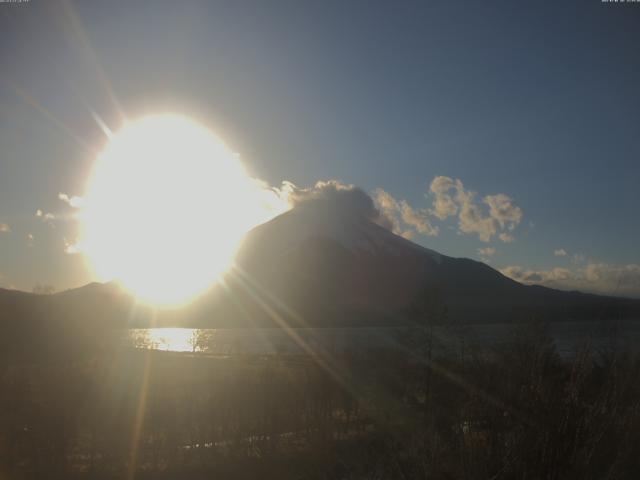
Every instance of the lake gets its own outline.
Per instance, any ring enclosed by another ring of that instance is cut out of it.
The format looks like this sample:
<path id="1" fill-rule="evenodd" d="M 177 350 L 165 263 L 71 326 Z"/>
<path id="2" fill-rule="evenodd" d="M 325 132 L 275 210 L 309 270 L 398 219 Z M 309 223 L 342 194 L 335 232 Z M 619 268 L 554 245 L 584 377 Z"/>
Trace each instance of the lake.
<path id="1" fill-rule="evenodd" d="M 307 328 L 287 330 L 274 328 L 236 329 L 205 329 L 171 328 L 129 329 L 128 343 L 136 347 L 181 352 L 204 351 L 217 355 L 245 354 L 266 355 L 279 353 L 288 354 L 299 354 L 319 348 L 331 352 L 340 353 L 351 349 L 366 348 L 399 348 L 398 337 L 401 329 L 396 327 Z M 548 325 L 548 330 L 561 356 L 571 356 L 584 342 L 590 342 L 595 349 L 609 348 L 614 341 L 621 347 L 640 348 L 640 321 L 607 322 L 557 322 Z M 436 343 L 442 347 L 456 348 L 461 342 L 482 347 L 489 347 L 507 342 L 520 332 L 526 331 L 527 326 L 510 324 L 461 325 L 454 332 L 451 328 L 435 327 L 434 332 Z"/>

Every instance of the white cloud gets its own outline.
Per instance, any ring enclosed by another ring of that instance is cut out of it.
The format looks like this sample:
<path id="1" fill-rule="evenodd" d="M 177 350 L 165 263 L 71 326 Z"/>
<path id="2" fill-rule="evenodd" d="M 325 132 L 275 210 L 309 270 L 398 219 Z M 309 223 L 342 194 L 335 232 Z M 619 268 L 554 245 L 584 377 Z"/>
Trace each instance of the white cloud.
<path id="1" fill-rule="evenodd" d="M 515 240 L 514 236 L 506 232 L 503 232 L 499 234 L 499 239 L 504 243 L 513 243 Z"/>
<path id="2" fill-rule="evenodd" d="M 492 247 L 487 247 L 483 248 L 480 248 L 477 250 L 480 255 L 484 257 L 489 257 L 495 255 L 496 251 L 496 249 Z"/>
<path id="3" fill-rule="evenodd" d="M 428 210 L 415 210 L 404 200 L 400 202 L 401 217 L 404 223 L 415 228 L 420 233 L 431 236 L 437 236 L 439 232 L 439 228 L 430 224 L 428 217 Z"/>
<path id="4" fill-rule="evenodd" d="M 573 270 L 559 267 L 543 270 L 525 269 L 519 266 L 509 266 L 500 270 L 504 275 L 526 284 L 537 284 L 567 290 L 579 290 L 584 292 L 620 296 L 640 297 L 640 265 L 636 264 L 616 265 L 601 263 L 590 263 L 582 267 L 578 267 Z"/>
<path id="5" fill-rule="evenodd" d="M 398 202 L 387 192 L 382 189 L 376 189 L 373 193 L 375 202 L 382 215 L 387 219 L 388 228 L 394 233 L 399 234 L 409 239 L 413 238 L 413 234 L 407 231 L 407 235 L 404 235 L 401 228 L 398 213 L 400 209 Z"/>
<path id="6" fill-rule="evenodd" d="M 386 220 L 390 230 L 397 234 L 409 239 L 413 239 L 418 232 L 425 235 L 436 236 L 439 234 L 439 228 L 431 223 L 429 216 L 429 211 L 425 209 L 416 210 L 405 200 L 398 201 L 390 194 L 382 189 L 376 189 L 374 192 L 374 199 L 382 217 Z"/>
<path id="7" fill-rule="evenodd" d="M 43 221 L 51 224 L 56 218 L 55 214 L 50 213 L 46 213 L 41 210 L 42 209 L 37 209 L 36 212 L 36 217 L 40 218 Z"/>
<path id="8" fill-rule="evenodd" d="M 329 180 L 325 181 L 318 181 L 313 187 L 301 188 L 287 182 L 285 195 L 287 201 L 292 208 L 302 207 L 307 208 L 329 208 L 344 215 L 366 218 L 377 223 L 384 223 L 386 219 L 381 218 L 381 212 L 376 206 L 373 200 L 368 194 L 358 187 L 350 184 L 346 184 L 338 180 Z"/>
<path id="9" fill-rule="evenodd" d="M 405 230 L 400 233 L 400 236 L 407 239 L 408 240 L 413 240 L 415 237 L 416 232 L 413 230 Z"/>
<path id="10" fill-rule="evenodd" d="M 60 192 L 59 194 L 58 192 L 58 199 L 59 199 L 74 208 L 81 208 L 84 204 L 84 200 L 82 197 L 76 196 L 70 196 L 64 193 Z"/>
<path id="11" fill-rule="evenodd" d="M 566 254 L 568 254 L 566 250 L 562 248 L 554 250 L 554 255 L 557 256 L 561 256 L 563 257 L 568 255 Z"/>
<path id="12" fill-rule="evenodd" d="M 449 192 L 457 186 L 451 178 L 443 176 L 436 176 L 432 181 L 430 185 L 430 190 L 434 196 L 433 207 L 432 213 L 439 219 L 443 220 L 450 216 L 455 216 L 458 212 L 458 206 L 452 197 Z"/>
<path id="13" fill-rule="evenodd" d="M 473 234 L 477 234 L 480 240 L 486 242 L 490 241 L 497 231 L 497 222 L 492 217 L 483 215 L 481 208 L 474 202 L 475 192 L 464 190 L 461 182 L 456 195 L 456 199 L 460 205 L 460 209 L 458 218 L 459 222 L 459 231 L 463 233 Z"/>
<path id="14" fill-rule="evenodd" d="M 523 212 L 509 196 L 501 193 L 484 197 L 482 202 L 489 207 L 487 213 L 475 200 L 476 193 L 465 188 L 461 180 L 443 176 L 436 176 L 431 183 L 429 189 L 434 198 L 431 211 L 433 215 L 442 220 L 457 215 L 459 233 L 472 234 L 477 234 L 480 240 L 488 242 L 496 235 L 505 243 L 510 243 L 515 240 L 514 235 L 507 232 L 514 230 L 522 220 Z"/>
<path id="15" fill-rule="evenodd" d="M 296 187 L 291 182 L 283 181 L 280 187 L 272 187 L 267 183 L 258 179 L 252 179 L 253 185 L 252 194 L 256 196 L 257 202 L 260 207 L 260 214 L 258 220 L 260 224 L 272 218 L 289 210 L 292 206 L 289 201 L 289 197 Z"/>
<path id="16" fill-rule="evenodd" d="M 491 261 L 491 257 L 495 256 L 496 250 L 494 247 L 484 247 L 486 248 L 481 248 L 477 249 L 478 254 L 479 254 L 482 261 L 486 263 L 490 263 Z"/>
<path id="17" fill-rule="evenodd" d="M 9 224 L 5 223 L 0 223 L 0 233 L 7 233 L 11 232 L 11 228 L 10 228 Z"/>
<path id="18" fill-rule="evenodd" d="M 497 220 L 501 228 L 507 227 L 509 230 L 513 230 L 520 222 L 522 218 L 522 211 L 520 207 L 516 206 L 513 200 L 505 194 L 498 194 L 485 196 L 483 200 L 490 208 L 490 216 L 496 220 Z"/>
<path id="19" fill-rule="evenodd" d="M 532 284 L 548 285 L 558 281 L 570 280 L 574 274 L 569 269 L 557 267 L 547 270 L 538 270 L 524 269 L 519 266 L 509 266 L 500 270 L 501 273 L 506 276 L 523 283 Z"/>
<path id="20" fill-rule="evenodd" d="M 382 189 L 378 189 L 374 191 L 375 200 L 379 208 L 386 211 L 393 212 L 397 211 L 399 209 L 399 205 L 397 201 L 387 192 Z"/>
<path id="21" fill-rule="evenodd" d="M 393 231 L 406 237 L 413 235 L 403 229 L 403 224 L 420 233 L 434 236 L 439 234 L 440 228 L 432 223 L 432 219 L 445 220 L 450 217 L 458 217 L 458 234 L 477 234 L 481 241 L 488 242 L 496 235 L 504 243 L 512 243 L 516 239 L 511 232 L 519 225 L 523 216 L 522 209 L 516 205 L 513 199 L 502 193 L 485 196 L 480 204 L 476 200 L 476 193 L 465 188 L 461 180 L 443 176 L 435 176 L 429 186 L 429 194 L 433 199 L 431 209 L 416 209 L 403 200 L 399 201 L 395 199 L 386 191 L 378 188 L 374 193 L 374 198 L 379 209 L 389 220 Z M 482 208 L 484 203 L 489 208 Z"/>
<path id="22" fill-rule="evenodd" d="M 78 242 L 69 242 L 65 237 L 64 240 L 64 252 L 67 254 L 74 254 L 81 253 L 83 250 L 82 245 Z"/>

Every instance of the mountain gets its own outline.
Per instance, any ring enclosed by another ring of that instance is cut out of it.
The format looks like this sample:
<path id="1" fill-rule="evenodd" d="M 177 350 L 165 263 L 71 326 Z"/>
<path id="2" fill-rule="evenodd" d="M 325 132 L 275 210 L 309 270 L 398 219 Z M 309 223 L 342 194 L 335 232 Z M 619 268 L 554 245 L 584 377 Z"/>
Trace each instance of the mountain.
<path id="1" fill-rule="evenodd" d="M 365 216 L 321 202 L 307 202 L 250 231 L 238 251 L 232 271 L 219 283 L 187 307 L 157 311 L 136 305 L 134 299 L 115 284 L 91 284 L 81 288 L 47 296 L 0 290 L 0 324 L 5 325 L 18 321 L 38 329 L 67 325 L 72 329 L 156 325 L 207 326 L 293 326 L 399 325 L 412 319 L 418 311 L 446 308 L 449 320 L 464 323 L 493 322 L 515 322 L 535 318 L 550 320 L 578 320 L 624 318 L 640 318 L 640 301 L 555 290 L 539 286 L 526 286 L 506 277 L 487 265 L 470 259 L 450 257 L 418 245 L 389 231 Z"/>
<path id="2" fill-rule="evenodd" d="M 508 322 L 526 320 L 534 317 L 555 320 L 632 317 L 640 318 L 640 301 L 556 290 L 538 286 L 529 286 L 518 283 L 483 263 L 464 258 L 453 258 L 423 247 L 393 233 L 365 217 L 353 214 L 348 210 L 342 212 L 321 203 L 308 203 L 296 208 L 254 229 L 247 237 L 237 257 L 238 268 L 245 273 L 246 281 L 278 300 L 275 304 L 283 304 L 298 312 L 304 321 L 316 325 L 330 325 L 385 323 L 397 324 L 408 319 L 416 308 L 434 301 L 447 308 L 449 319 L 460 322 Z"/>

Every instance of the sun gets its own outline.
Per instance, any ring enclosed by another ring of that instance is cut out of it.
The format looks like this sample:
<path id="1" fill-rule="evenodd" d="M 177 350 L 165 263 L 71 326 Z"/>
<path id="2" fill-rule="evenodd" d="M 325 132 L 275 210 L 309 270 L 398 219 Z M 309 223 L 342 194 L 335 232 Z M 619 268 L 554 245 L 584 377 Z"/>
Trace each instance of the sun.
<path id="1" fill-rule="evenodd" d="M 82 215 L 82 244 L 85 255 L 97 276 L 103 280 L 117 279 L 141 300 L 162 305 L 175 305 L 188 301 L 216 282 L 229 267 L 243 235 L 252 227 L 264 220 L 265 211 L 257 194 L 255 182 L 248 176 L 238 158 L 220 139 L 205 127 L 186 117 L 174 115 L 153 115 L 128 123 L 112 137 L 97 159 L 87 187 Z"/>

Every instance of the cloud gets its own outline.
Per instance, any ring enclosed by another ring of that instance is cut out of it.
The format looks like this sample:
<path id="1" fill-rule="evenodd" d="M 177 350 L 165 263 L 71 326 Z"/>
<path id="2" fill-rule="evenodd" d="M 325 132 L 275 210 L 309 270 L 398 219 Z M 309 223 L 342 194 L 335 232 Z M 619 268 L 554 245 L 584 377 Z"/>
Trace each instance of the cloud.
<path id="1" fill-rule="evenodd" d="M 575 264 L 583 264 L 586 260 L 586 256 L 582 253 L 577 252 L 571 255 L 571 262 Z M 554 256 L 561 257 L 565 257 L 569 256 L 569 252 L 564 248 L 554 249 Z"/>
<path id="2" fill-rule="evenodd" d="M 522 283 L 548 285 L 553 282 L 568 280 L 573 277 L 573 273 L 569 269 L 557 267 L 549 270 L 528 270 L 518 266 L 508 266 L 499 271 L 504 275 Z"/>
<path id="3" fill-rule="evenodd" d="M 476 193 L 465 188 L 461 180 L 443 176 L 436 176 L 431 183 L 429 189 L 433 199 L 431 213 L 441 220 L 458 215 L 458 232 L 465 234 L 477 234 L 480 240 L 488 242 L 497 234 L 500 240 L 508 244 L 515 240 L 514 236 L 507 232 L 514 230 L 522 220 L 523 214 L 522 209 L 515 204 L 514 200 L 505 194 L 487 195 L 481 201 L 488 206 L 488 213 L 475 200 Z"/>
<path id="4" fill-rule="evenodd" d="M 406 200 L 397 201 L 387 192 L 382 189 L 376 189 L 374 192 L 375 203 L 379 210 L 380 214 L 384 219 L 389 230 L 408 239 L 413 239 L 418 232 L 425 235 L 436 236 L 439 234 L 439 228 L 431 223 L 429 217 L 429 211 L 425 209 L 415 210 Z"/>
<path id="5" fill-rule="evenodd" d="M 396 234 L 403 234 L 398 214 L 400 207 L 397 201 L 387 192 L 382 189 L 378 189 L 374 191 L 374 200 L 383 217 L 387 219 L 386 228 Z M 408 236 L 402 235 L 409 239 L 413 238 L 413 234 L 408 232 Z"/>
<path id="6" fill-rule="evenodd" d="M 475 192 L 465 191 L 460 181 L 460 187 L 457 193 L 456 198 L 460 206 L 458 221 L 459 232 L 470 234 L 477 234 L 480 240 L 486 242 L 490 241 L 497 231 L 497 223 L 493 218 L 484 215 L 481 209 L 474 201 Z"/>
<path id="7" fill-rule="evenodd" d="M 78 242 L 69 242 L 65 237 L 64 240 L 64 246 L 65 244 L 64 251 L 65 253 L 70 255 L 80 253 L 83 251 L 82 245 Z"/>
<path id="8" fill-rule="evenodd" d="M 60 192 L 59 194 L 58 192 L 58 199 L 59 199 L 74 208 L 81 208 L 84 204 L 84 200 L 82 197 L 76 196 L 70 196 L 64 193 Z"/>
<path id="9" fill-rule="evenodd" d="M 29 233 L 27 233 L 26 237 L 27 241 L 27 245 L 29 246 L 33 246 L 35 238 L 33 234 Z"/>
<path id="10" fill-rule="evenodd" d="M 0 233 L 7 233 L 11 232 L 11 228 L 10 228 L 9 224 L 5 223 L 0 223 Z"/>
<path id="11" fill-rule="evenodd" d="M 387 216 L 384 212 L 377 208 L 372 198 L 359 187 L 336 180 L 318 181 L 313 187 L 305 188 L 300 188 L 290 183 L 286 182 L 286 190 L 283 194 L 292 208 L 323 208 L 354 219 L 363 218 L 370 220 L 390 230 L 394 227 L 393 220 Z"/>
<path id="12" fill-rule="evenodd" d="M 443 176 L 437 176 L 432 181 L 430 185 L 430 190 L 434 196 L 433 208 L 432 213 L 438 218 L 442 220 L 446 219 L 447 217 L 456 215 L 458 211 L 458 207 L 451 195 L 448 193 L 457 186 L 451 178 Z"/>
<path id="13" fill-rule="evenodd" d="M 597 283 L 604 283 L 612 293 L 623 292 L 629 291 L 630 287 L 635 287 L 636 291 L 640 291 L 640 265 L 636 264 L 630 264 L 618 266 L 604 263 L 590 263 L 582 270 L 585 278 L 588 282 Z"/>
<path id="14" fill-rule="evenodd" d="M 420 233 L 431 236 L 437 236 L 439 232 L 439 228 L 430 224 L 428 217 L 428 210 L 415 210 L 404 200 L 400 202 L 400 210 L 402 219 L 404 223 L 414 228 Z"/>
<path id="15" fill-rule="evenodd" d="M 445 220 L 450 217 L 457 217 L 459 234 L 477 234 L 480 241 L 489 242 L 495 235 L 504 243 L 512 243 L 516 239 L 511 232 L 519 225 L 523 216 L 522 209 L 516 205 L 513 199 L 502 193 L 485 196 L 480 203 L 476 199 L 476 193 L 465 188 L 461 180 L 443 176 L 437 176 L 430 182 L 428 195 L 433 199 L 431 209 L 416 209 L 404 200 L 398 201 L 381 188 L 374 191 L 375 202 L 382 213 L 389 221 L 390 227 L 395 233 L 410 238 L 417 232 L 434 236 L 439 234 L 440 227 L 432 223 L 432 219 Z"/>
<path id="16" fill-rule="evenodd" d="M 57 222 L 72 222 L 78 220 L 79 216 L 78 212 L 71 214 L 46 212 L 39 208 L 35 212 L 36 217 L 53 228 L 55 228 Z M 69 195 L 60 191 L 56 197 L 74 209 L 81 210 L 85 205 L 85 201 L 82 197 Z"/>
<path id="17" fill-rule="evenodd" d="M 489 195 L 484 197 L 483 202 L 490 206 L 490 216 L 498 222 L 501 228 L 507 227 L 509 230 L 513 230 L 520 222 L 522 218 L 522 211 L 520 207 L 516 206 L 513 200 L 505 194 L 499 194 L 495 195 Z"/>
<path id="18" fill-rule="evenodd" d="M 36 212 L 36 217 L 40 218 L 43 221 L 51 224 L 56 218 L 55 214 L 50 213 L 46 213 L 41 210 L 42 209 L 37 209 Z"/>
<path id="19" fill-rule="evenodd" d="M 503 232 L 499 234 L 499 239 L 504 243 L 513 243 L 515 240 L 514 236 L 506 232 Z"/>
<path id="20" fill-rule="evenodd" d="M 496 251 L 497 250 L 493 247 L 487 247 L 483 248 L 478 248 L 477 251 L 480 256 L 481 260 L 486 263 L 490 263 L 491 259 L 491 257 L 495 255 Z"/>
<path id="21" fill-rule="evenodd" d="M 640 297 L 640 264 L 615 265 L 604 263 L 590 263 L 572 270 L 559 267 L 543 270 L 525 269 L 519 266 L 508 266 L 499 271 L 506 276 L 523 283 L 544 285 L 553 288 L 569 290 L 579 290 L 584 292 L 619 296 Z"/>
<path id="22" fill-rule="evenodd" d="M 255 178 L 251 180 L 252 184 L 252 193 L 255 197 L 260 210 L 256 215 L 260 223 L 267 221 L 274 217 L 287 211 L 292 207 L 288 199 L 291 193 L 296 187 L 291 182 L 283 181 L 280 187 L 273 187 L 264 181 Z"/>

